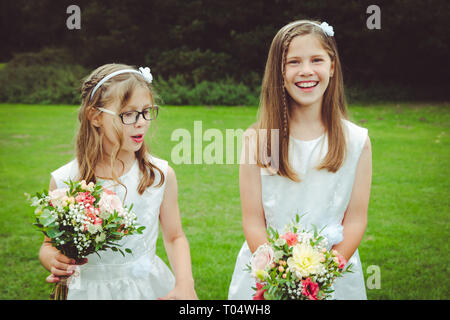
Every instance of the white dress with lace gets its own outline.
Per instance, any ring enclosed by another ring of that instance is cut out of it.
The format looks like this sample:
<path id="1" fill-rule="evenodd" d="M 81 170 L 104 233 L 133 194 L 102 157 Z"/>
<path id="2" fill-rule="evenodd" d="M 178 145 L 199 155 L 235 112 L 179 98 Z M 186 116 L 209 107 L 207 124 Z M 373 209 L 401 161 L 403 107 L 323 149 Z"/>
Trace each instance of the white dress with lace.
<path id="1" fill-rule="evenodd" d="M 367 130 L 343 119 L 347 145 L 347 155 L 342 167 L 335 173 L 331 173 L 326 170 L 319 171 L 315 169 L 320 160 L 326 155 L 328 146 L 326 133 L 315 140 L 303 141 L 291 137 L 289 144 L 289 160 L 293 168 L 299 175 L 301 182 L 295 182 L 287 178 L 271 174 L 265 169 L 261 169 L 262 199 L 266 224 L 282 233 L 286 224 L 294 221 L 296 214 L 304 215 L 300 221 L 302 225 L 311 230 L 314 224 L 319 230 L 325 227 L 322 234 L 328 238 L 329 248 L 343 240 L 343 230 L 342 223 L 350 198 L 354 181 L 356 169 L 363 147 L 367 139 Z M 353 273 L 348 273 L 334 283 L 334 299 L 366 299 L 366 293 L 361 263 L 357 249 L 348 262 L 353 264 Z M 251 287 L 256 287 L 255 281 L 251 278 L 250 273 L 244 270 L 251 258 L 251 252 L 245 241 L 239 253 L 229 290 L 228 299 L 251 299 L 254 292 Z"/>
<path id="2" fill-rule="evenodd" d="M 165 188 L 165 183 L 160 187 L 148 187 L 141 196 L 137 190 L 141 175 L 138 164 L 137 159 L 131 169 L 118 179 L 127 187 L 127 193 L 124 205 L 129 206 L 133 203 L 133 212 L 137 215 L 138 223 L 146 227 L 143 233 L 124 237 L 121 241 L 122 248 L 128 248 L 132 249 L 132 254 L 125 253 L 125 257 L 118 252 L 109 251 L 99 251 L 100 257 L 95 253 L 88 256 L 88 263 L 78 267 L 79 275 L 71 279 L 69 287 L 68 299 L 155 299 L 165 296 L 175 285 L 174 275 L 168 267 L 155 253 L 159 227 L 159 214 Z M 76 159 L 51 173 L 58 188 L 68 187 L 63 183 L 69 179 L 78 180 L 78 164 Z M 125 188 L 113 181 L 98 179 L 98 183 L 117 193 L 122 202 L 125 195 Z M 166 177 L 168 165 L 167 161 L 152 157 L 151 162 L 163 171 Z M 155 170 L 156 177 L 154 185 L 158 184 L 160 177 L 159 172 Z"/>

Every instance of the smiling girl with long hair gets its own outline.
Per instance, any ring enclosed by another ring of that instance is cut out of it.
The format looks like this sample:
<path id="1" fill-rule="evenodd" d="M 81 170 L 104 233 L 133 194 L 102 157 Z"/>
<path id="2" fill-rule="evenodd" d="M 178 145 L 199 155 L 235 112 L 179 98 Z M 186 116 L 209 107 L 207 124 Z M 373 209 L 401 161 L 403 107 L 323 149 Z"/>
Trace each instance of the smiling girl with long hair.
<path id="1" fill-rule="evenodd" d="M 251 137 L 253 132 L 257 132 L 258 144 L 244 140 L 244 154 L 253 154 L 257 157 L 240 165 L 240 188 L 242 208 L 242 223 L 246 240 L 239 253 L 229 291 L 229 299 L 251 299 L 255 282 L 244 269 L 249 262 L 252 254 L 259 246 L 267 242 L 266 228 L 271 227 L 282 233 L 285 225 L 293 221 L 297 214 L 302 215 L 300 223 L 307 228 L 317 227 L 328 240 L 329 247 L 336 250 L 353 265 L 353 272 L 335 281 L 334 299 L 365 299 L 366 295 L 360 257 L 357 249 L 366 229 L 372 170 L 370 141 L 366 130 L 347 120 L 342 72 L 333 28 L 324 22 L 301 20 L 290 23 L 279 30 L 272 42 L 269 52 L 263 81 L 258 121 L 244 136 Z"/>

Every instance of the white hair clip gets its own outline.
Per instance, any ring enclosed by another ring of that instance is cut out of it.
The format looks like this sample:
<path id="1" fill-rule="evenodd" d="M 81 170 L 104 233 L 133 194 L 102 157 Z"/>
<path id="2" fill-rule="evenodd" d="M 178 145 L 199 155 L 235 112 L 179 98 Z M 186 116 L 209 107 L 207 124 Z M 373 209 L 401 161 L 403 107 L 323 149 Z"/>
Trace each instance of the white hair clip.
<path id="1" fill-rule="evenodd" d="M 322 22 L 320 25 L 316 23 L 312 22 L 307 22 L 307 23 L 315 25 L 321 28 L 324 33 L 329 36 L 334 36 L 334 31 L 332 26 L 331 26 L 326 22 Z"/>
<path id="2" fill-rule="evenodd" d="M 320 27 L 323 31 L 323 32 L 329 36 L 334 36 L 334 31 L 332 26 L 331 26 L 326 22 L 322 22 L 320 26 Z"/>
<path id="3" fill-rule="evenodd" d="M 105 82 L 111 78 L 117 75 L 125 73 L 136 73 L 142 76 L 147 82 L 152 83 L 153 77 L 150 71 L 150 67 L 141 67 L 140 66 L 139 71 L 132 69 L 127 69 L 119 70 L 110 74 L 106 76 L 100 81 L 97 84 L 92 91 L 90 97 L 91 100 L 97 89 Z"/>
<path id="4" fill-rule="evenodd" d="M 139 70 L 144 78 L 150 83 L 152 83 L 153 77 L 150 71 L 151 71 L 149 67 L 140 67 Z"/>

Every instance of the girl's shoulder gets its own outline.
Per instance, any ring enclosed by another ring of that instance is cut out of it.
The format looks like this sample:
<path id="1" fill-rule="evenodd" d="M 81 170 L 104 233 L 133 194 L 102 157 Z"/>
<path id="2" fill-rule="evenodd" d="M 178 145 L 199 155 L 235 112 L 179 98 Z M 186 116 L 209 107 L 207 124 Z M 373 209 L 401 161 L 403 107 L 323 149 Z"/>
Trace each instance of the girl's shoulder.
<path id="1" fill-rule="evenodd" d="M 346 135 L 348 139 L 352 140 L 357 139 L 359 140 L 362 139 L 365 141 L 368 135 L 368 129 L 357 125 L 354 123 L 346 119 L 343 119 L 342 121 L 344 125 L 344 130 Z"/>
<path id="2" fill-rule="evenodd" d="M 155 180 L 154 185 L 159 184 L 162 178 L 161 175 L 162 172 L 163 178 L 163 185 L 165 185 L 167 181 L 167 178 L 170 173 L 174 175 L 174 173 L 173 169 L 169 166 L 168 161 L 165 160 L 154 156 L 148 153 L 146 155 L 148 161 L 155 167 L 160 170 L 152 170 L 155 175 Z"/>
<path id="3" fill-rule="evenodd" d="M 347 143 L 351 149 L 351 150 L 355 150 L 358 155 L 361 152 L 367 140 L 368 136 L 368 129 L 357 125 L 349 120 L 343 119 L 344 129 Z"/>
<path id="4" fill-rule="evenodd" d="M 57 186 L 57 188 L 65 188 L 67 185 L 63 182 L 70 179 L 72 180 L 76 180 L 79 172 L 77 159 L 73 159 L 73 160 L 60 167 L 52 172 L 51 171 L 51 175 L 55 182 Z"/>
<path id="5" fill-rule="evenodd" d="M 357 125 L 353 122 L 349 120 L 345 119 L 343 119 L 344 127 L 347 129 L 348 133 L 354 136 L 355 135 L 363 136 L 368 134 L 368 129 Z"/>
<path id="6" fill-rule="evenodd" d="M 168 161 L 165 160 L 154 156 L 149 153 L 147 153 L 146 156 L 147 158 L 150 162 L 152 164 L 162 171 L 165 174 L 167 174 L 168 168 L 169 168 Z"/>

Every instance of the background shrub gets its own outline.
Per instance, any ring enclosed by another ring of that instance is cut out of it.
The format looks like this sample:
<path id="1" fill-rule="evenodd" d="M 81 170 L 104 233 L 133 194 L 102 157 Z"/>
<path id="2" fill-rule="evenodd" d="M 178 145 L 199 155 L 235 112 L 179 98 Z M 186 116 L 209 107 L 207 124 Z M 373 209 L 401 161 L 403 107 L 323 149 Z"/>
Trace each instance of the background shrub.
<path id="1" fill-rule="evenodd" d="M 155 79 L 154 85 L 164 104 L 173 105 L 223 105 L 227 106 L 236 105 L 258 105 L 259 97 L 259 88 L 252 88 L 242 83 L 237 83 L 230 79 L 215 81 L 202 81 L 196 85 L 188 81 L 180 74 L 175 77 L 165 80 L 161 77 Z"/>
<path id="2" fill-rule="evenodd" d="M 87 75 L 88 70 L 79 65 L 71 63 L 71 56 L 66 50 L 62 49 L 46 48 L 39 52 L 35 53 L 23 53 L 15 55 L 13 59 L 0 70 L 0 102 L 15 102 L 45 104 L 79 104 L 79 91 L 81 79 Z"/>

